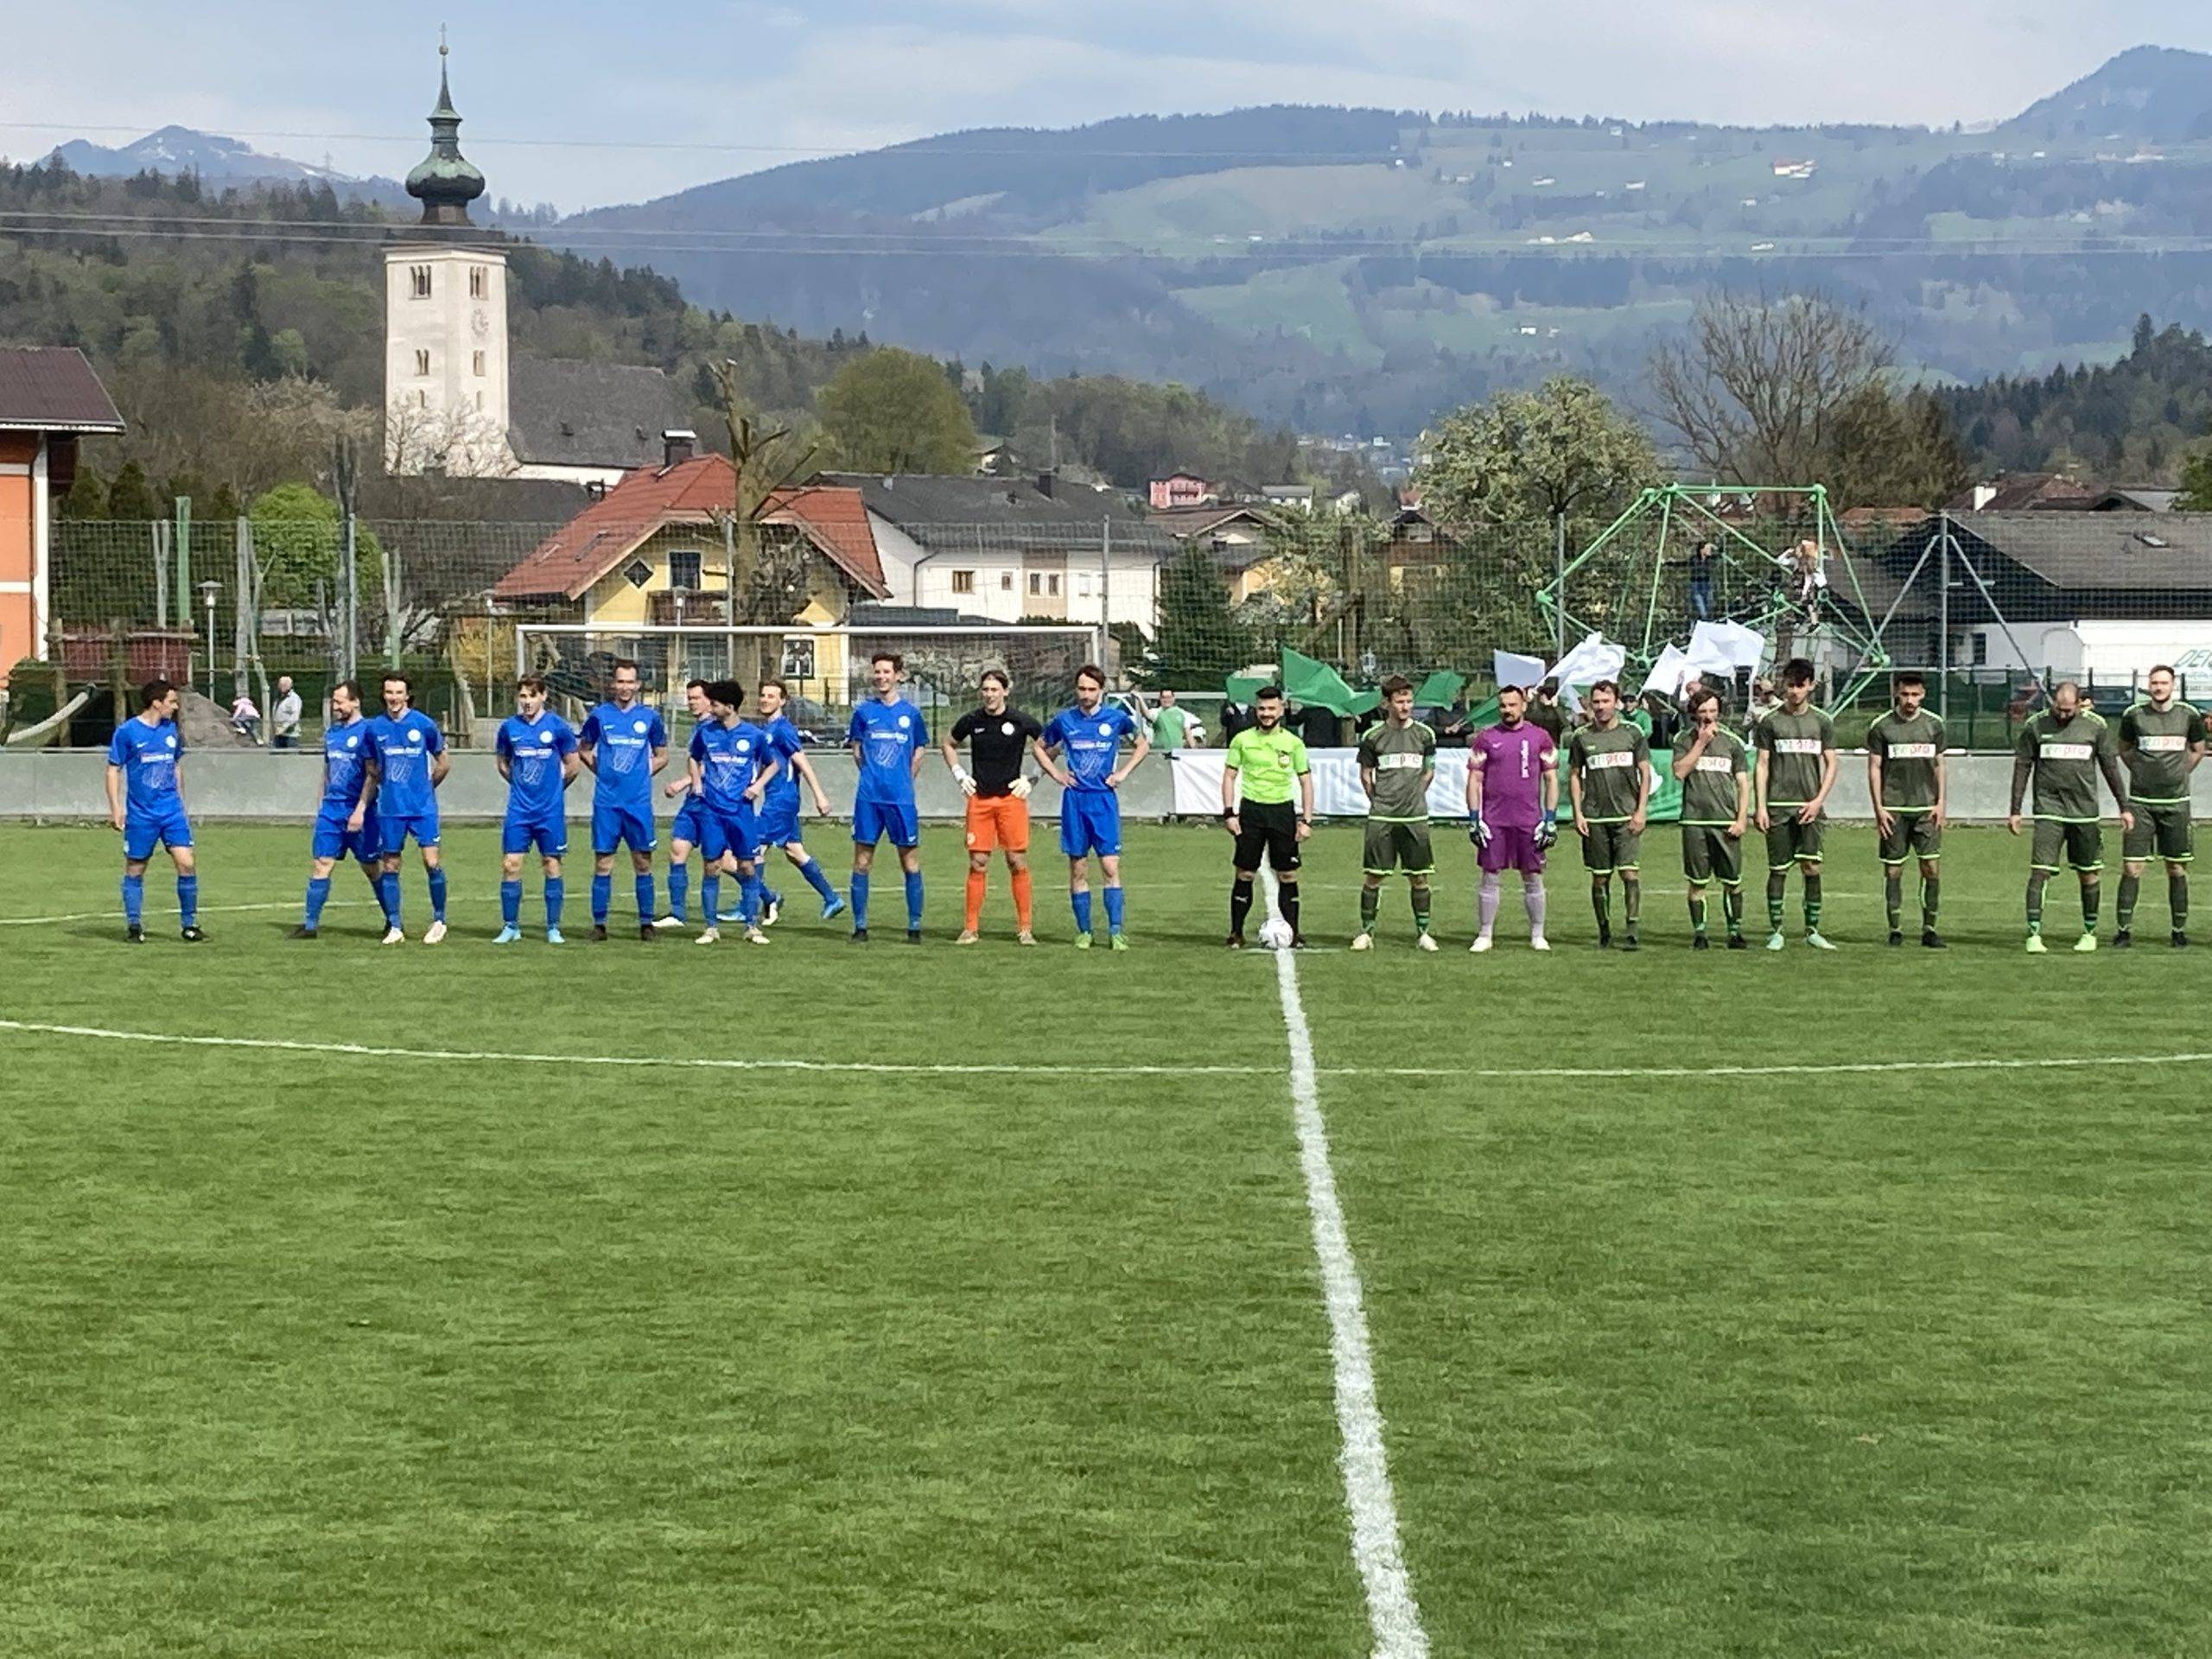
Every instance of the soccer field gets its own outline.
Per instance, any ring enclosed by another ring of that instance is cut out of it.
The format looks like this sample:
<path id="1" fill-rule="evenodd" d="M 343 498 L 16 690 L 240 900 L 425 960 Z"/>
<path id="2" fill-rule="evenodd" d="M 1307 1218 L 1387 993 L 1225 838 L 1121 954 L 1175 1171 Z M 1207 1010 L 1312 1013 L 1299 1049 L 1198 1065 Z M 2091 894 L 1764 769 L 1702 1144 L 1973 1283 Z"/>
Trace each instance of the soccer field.
<path id="1" fill-rule="evenodd" d="M 1015 950 L 1000 873 L 979 949 L 955 951 L 962 859 L 953 831 L 929 835 L 930 943 L 899 943 L 897 880 L 878 880 L 876 944 L 854 948 L 798 894 L 768 949 L 636 941 L 619 872 L 613 942 L 582 944 L 586 861 L 570 861 L 569 946 L 498 949 L 494 834 L 454 834 L 452 938 L 381 950 L 365 883 L 341 871 L 320 941 L 293 944 L 306 831 L 214 825 L 200 833 L 205 946 L 177 943 L 165 861 L 149 872 L 149 944 L 120 943 L 117 838 L 103 830 L 0 828 L 0 1652 L 10 1655 L 1204 1656 L 2183 1655 L 2212 1630 L 2212 1248 L 2208 951 L 2171 952 L 2154 874 L 2133 954 L 2020 954 L 2025 842 L 1982 830 L 1948 838 L 1942 953 L 1886 949 L 1871 835 L 1833 835 L 1825 925 L 1839 952 L 1788 951 L 1691 954 L 1672 829 L 1649 834 L 1644 951 L 1599 954 L 1573 849 L 1554 861 L 1551 956 L 1529 954 L 1510 887 L 1497 952 L 1471 957 L 1471 852 L 1440 833 L 1440 955 L 1414 953 L 1402 886 L 1386 892 L 1379 950 L 1354 955 L 1358 832 L 1326 829 L 1309 849 L 1306 955 L 1225 954 L 1227 837 L 1208 826 L 1131 832 L 1129 953 L 1075 952 L 1055 856 L 1039 856 L 1039 950 Z M 2062 880 L 2047 912 L 2055 947 L 2071 940 L 2075 901 Z M 429 917 L 410 867 L 410 931 Z"/>

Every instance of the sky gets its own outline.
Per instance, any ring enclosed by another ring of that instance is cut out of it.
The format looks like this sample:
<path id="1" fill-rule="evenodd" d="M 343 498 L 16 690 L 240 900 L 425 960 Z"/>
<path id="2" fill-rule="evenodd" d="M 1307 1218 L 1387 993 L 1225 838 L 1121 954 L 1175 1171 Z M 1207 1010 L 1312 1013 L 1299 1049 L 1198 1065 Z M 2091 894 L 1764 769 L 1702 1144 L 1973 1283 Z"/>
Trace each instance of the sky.
<path id="1" fill-rule="evenodd" d="M 192 7 L 110 0 L 91 13 L 38 0 L 0 0 L 0 154 L 29 161 L 72 137 L 116 145 L 168 123 L 244 137 L 257 149 L 359 174 L 401 177 L 428 148 L 423 118 L 436 95 L 438 26 L 448 25 L 464 151 L 486 172 L 493 194 L 568 210 L 655 196 L 766 166 L 983 125 L 1067 126 L 1125 113 L 1206 111 L 1267 103 L 1313 103 L 1767 124 L 1849 120 L 1948 124 L 2004 118 L 2138 43 L 2212 50 L 2212 8 L 2194 0 L 1580 0 L 1570 9 L 1463 0 L 702 0 L 616 8 L 571 0 L 324 9 L 264 0 L 199 0 Z"/>

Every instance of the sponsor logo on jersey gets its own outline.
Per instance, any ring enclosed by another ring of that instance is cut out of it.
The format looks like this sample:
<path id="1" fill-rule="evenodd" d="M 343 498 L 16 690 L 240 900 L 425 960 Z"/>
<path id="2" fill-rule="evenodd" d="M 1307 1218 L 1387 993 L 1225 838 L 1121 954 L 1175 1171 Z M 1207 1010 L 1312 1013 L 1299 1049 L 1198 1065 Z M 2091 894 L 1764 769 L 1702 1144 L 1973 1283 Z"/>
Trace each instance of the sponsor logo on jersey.
<path id="1" fill-rule="evenodd" d="M 2061 742 L 2046 740 L 2041 744 L 2040 753 L 2043 760 L 2063 761 L 2086 761 L 2094 758 L 2094 745 L 2085 743 Z"/>
<path id="2" fill-rule="evenodd" d="M 1822 740 L 1817 737 L 1777 737 L 1773 743 L 1775 752 L 1782 753 L 1803 754 L 1817 754 L 1822 752 L 1824 747 Z"/>
<path id="3" fill-rule="evenodd" d="M 1424 766 L 1427 759 L 1421 753 L 1411 752 L 1397 752 L 1379 755 L 1376 763 L 1379 770 L 1417 770 Z"/>
<path id="4" fill-rule="evenodd" d="M 1735 770 L 1735 762 L 1732 757 L 1707 754 L 1700 757 L 1694 770 L 1700 772 L 1726 773 Z"/>
<path id="5" fill-rule="evenodd" d="M 1889 746 L 1888 753 L 1890 758 L 1904 760 L 1932 760 L 1937 753 L 1937 747 L 1932 742 L 1913 742 L 1910 743 L 1894 743 Z"/>
<path id="6" fill-rule="evenodd" d="M 2186 737 L 2181 734 L 2143 734 L 2137 739 L 2137 747 L 2143 752 L 2178 753 L 2187 750 L 2188 743 Z"/>
<path id="7" fill-rule="evenodd" d="M 1586 764 L 1586 770 L 1606 770 L 1632 767 L 1637 761 L 1633 751 L 1624 749 L 1606 751 L 1588 754 Z"/>

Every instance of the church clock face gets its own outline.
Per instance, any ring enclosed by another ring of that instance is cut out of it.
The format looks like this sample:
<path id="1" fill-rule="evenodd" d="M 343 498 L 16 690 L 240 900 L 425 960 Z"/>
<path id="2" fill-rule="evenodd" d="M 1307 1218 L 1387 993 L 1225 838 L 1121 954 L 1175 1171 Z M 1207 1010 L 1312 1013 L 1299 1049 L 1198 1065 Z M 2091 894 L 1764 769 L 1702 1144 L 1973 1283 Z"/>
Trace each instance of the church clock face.
<path id="1" fill-rule="evenodd" d="M 480 340 L 486 337 L 490 330 L 490 321 L 487 311 L 479 307 L 472 312 L 469 325 L 473 334 Z"/>

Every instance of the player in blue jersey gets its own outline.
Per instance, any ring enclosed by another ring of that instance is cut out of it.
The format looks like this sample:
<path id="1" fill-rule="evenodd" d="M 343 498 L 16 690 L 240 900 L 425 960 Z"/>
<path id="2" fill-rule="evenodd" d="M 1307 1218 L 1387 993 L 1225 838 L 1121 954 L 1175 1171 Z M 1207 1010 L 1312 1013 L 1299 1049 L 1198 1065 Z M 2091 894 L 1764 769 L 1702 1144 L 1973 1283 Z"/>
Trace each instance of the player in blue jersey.
<path id="1" fill-rule="evenodd" d="M 918 708 L 899 693 L 904 660 L 898 654 L 876 652 L 869 664 L 874 696 L 854 709 L 847 737 L 859 768 L 853 816 L 854 860 L 851 893 L 854 942 L 867 943 L 870 872 L 877 842 L 887 835 L 897 849 L 905 877 L 908 943 L 919 943 L 924 893 L 918 853 L 919 830 L 914 783 L 929 742 L 926 725 Z"/>
<path id="2" fill-rule="evenodd" d="M 139 712 L 117 727 L 108 752 L 105 785 L 111 825 L 124 836 L 125 858 L 121 887 L 129 942 L 143 943 L 143 874 L 156 842 L 166 848 L 175 868 L 183 940 L 200 943 L 206 938 L 197 924 L 198 886 L 192 832 L 181 791 L 181 737 L 175 720 L 180 701 L 175 686 L 156 677 L 139 688 Z"/>
<path id="3" fill-rule="evenodd" d="M 702 803 L 693 792 L 688 769 L 664 785 L 664 796 L 679 803 L 671 829 L 670 865 L 667 880 L 669 909 L 654 924 L 657 930 L 673 930 L 687 925 L 691 853 L 705 841 Z M 695 731 L 712 716 L 707 693 L 710 682 L 695 677 L 685 683 L 685 698 Z M 710 925 L 715 918 L 710 916 L 704 918 Z"/>
<path id="4" fill-rule="evenodd" d="M 447 877 L 442 868 L 437 791 L 450 767 L 442 734 L 434 721 L 411 707 L 411 681 L 395 670 L 383 676 L 380 690 L 385 712 L 366 721 L 362 740 L 368 754 L 368 774 L 364 791 L 349 819 L 349 828 L 359 833 L 373 813 L 380 830 L 382 870 L 378 883 L 386 925 L 383 944 L 402 944 L 400 866 L 407 839 L 415 839 L 425 872 L 434 918 L 422 942 L 435 945 L 446 937 Z"/>
<path id="5" fill-rule="evenodd" d="M 689 772 L 692 791 L 700 803 L 705 858 L 701 890 L 705 927 L 696 943 L 704 946 L 719 941 L 719 881 L 724 872 L 735 872 L 741 883 L 741 916 L 748 944 L 764 944 L 769 942 L 760 925 L 763 891 L 757 862 L 762 850 L 757 841 L 757 812 L 779 766 L 760 728 L 740 719 L 745 690 L 740 683 L 715 681 L 707 690 L 712 717 L 695 729 L 689 745 Z"/>
<path id="6" fill-rule="evenodd" d="M 759 810 L 764 888 L 770 849 L 779 848 L 822 900 L 821 920 L 830 920 L 846 906 L 804 842 L 800 823 L 800 782 L 804 779 L 818 817 L 828 817 L 831 812 L 817 773 L 804 753 L 804 738 L 784 711 L 789 691 L 782 679 L 765 679 L 757 693 L 757 721 L 780 765 Z M 763 924 L 773 925 L 781 909 L 782 894 L 766 888 Z"/>
<path id="7" fill-rule="evenodd" d="M 1095 853 L 1105 887 L 1105 906 L 1111 949 L 1126 950 L 1123 893 L 1120 870 L 1121 827 L 1118 787 L 1150 752 L 1149 733 L 1123 709 L 1103 702 L 1104 677 L 1102 669 L 1087 664 L 1076 675 L 1076 703 L 1048 722 L 1035 749 L 1041 764 L 1063 788 L 1059 840 L 1070 863 L 1070 889 L 1078 948 L 1090 949 L 1093 939 L 1089 860 Z M 1134 734 L 1137 742 L 1125 766 L 1117 765 L 1121 739 Z M 1055 747 L 1065 754 L 1064 766 L 1052 758 Z"/>
<path id="8" fill-rule="evenodd" d="M 668 734 L 658 713 L 639 701 L 639 675 L 636 663 L 625 660 L 613 664 L 610 699 L 590 710 L 578 739 L 582 761 L 595 775 L 591 830 L 594 867 L 591 894 L 594 942 L 606 940 L 614 857 L 619 846 L 627 845 L 632 859 L 639 938 L 649 942 L 656 938 L 653 862 L 656 842 L 652 779 L 667 763 Z"/>
<path id="9" fill-rule="evenodd" d="M 518 712 L 502 721 L 495 742 L 497 765 L 510 790 L 502 830 L 501 930 L 493 943 L 505 945 L 518 941 L 524 857 L 534 848 L 543 861 L 547 943 L 563 944 L 559 925 L 565 895 L 561 861 L 568 845 L 564 791 L 581 768 L 576 735 L 565 720 L 546 709 L 547 685 L 540 677 L 524 676 L 517 682 Z"/>
<path id="10" fill-rule="evenodd" d="M 358 830 L 350 826 L 354 810 L 361 800 L 366 779 L 365 721 L 361 713 L 362 695 L 359 683 L 347 679 L 333 687 L 330 696 L 332 718 L 325 729 L 323 789 L 313 830 L 310 877 L 307 887 L 303 920 L 289 937 L 297 939 L 316 938 L 336 863 L 348 856 L 357 859 L 381 907 L 382 844 L 380 829 L 370 813 Z"/>

